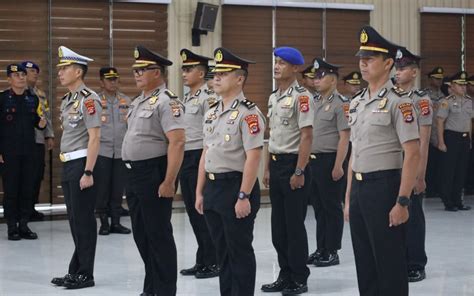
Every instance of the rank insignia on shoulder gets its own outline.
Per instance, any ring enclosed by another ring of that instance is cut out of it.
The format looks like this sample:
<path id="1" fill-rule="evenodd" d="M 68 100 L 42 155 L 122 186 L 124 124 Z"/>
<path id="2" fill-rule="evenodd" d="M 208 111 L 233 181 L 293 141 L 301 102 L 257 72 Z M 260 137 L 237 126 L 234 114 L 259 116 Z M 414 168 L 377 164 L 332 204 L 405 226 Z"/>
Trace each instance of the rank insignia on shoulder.
<path id="1" fill-rule="evenodd" d="M 217 98 L 213 97 L 208 97 L 207 100 L 208 105 L 211 107 L 213 105 L 217 102 Z"/>
<path id="2" fill-rule="evenodd" d="M 425 90 L 417 89 L 419 90 L 415 90 L 414 92 L 417 96 L 422 97 L 427 95 L 427 92 Z"/>
<path id="3" fill-rule="evenodd" d="M 446 97 L 447 100 L 451 99 L 455 99 L 455 96 L 454 95 L 450 95 Z"/>
<path id="4" fill-rule="evenodd" d="M 301 93 L 306 91 L 306 88 L 302 86 L 296 86 L 295 89 L 297 92 Z"/>
<path id="5" fill-rule="evenodd" d="M 394 86 L 392 89 L 392 91 L 400 97 L 405 96 L 408 94 L 406 91 L 401 88 Z"/>
<path id="6" fill-rule="evenodd" d="M 344 96 L 340 94 L 339 93 L 339 98 L 342 102 L 347 103 L 345 102 L 349 102 L 349 99 Z"/>
<path id="7" fill-rule="evenodd" d="M 241 100 L 241 104 L 242 104 L 246 107 L 248 108 L 246 109 L 253 109 L 256 105 L 255 103 L 250 101 L 246 99 L 245 98 L 242 102 Z"/>
<path id="8" fill-rule="evenodd" d="M 245 117 L 245 120 L 248 126 L 250 135 L 251 134 L 256 134 L 260 132 L 260 129 L 258 119 L 258 115 L 256 114 L 250 114 Z"/>
<path id="9" fill-rule="evenodd" d="M 406 123 L 410 123 L 414 121 L 413 115 L 412 104 L 410 103 L 403 103 L 398 106 Z"/>
<path id="10" fill-rule="evenodd" d="M 85 89 L 84 89 L 80 91 L 82 92 L 81 93 L 84 97 L 85 98 L 86 98 L 92 94 L 89 90 Z"/>
<path id="11" fill-rule="evenodd" d="M 165 93 L 166 95 L 171 98 L 177 98 L 177 97 L 174 93 L 167 89 L 166 88 Z"/>
<path id="12" fill-rule="evenodd" d="M 206 94 L 211 95 L 216 93 L 212 90 L 210 89 L 209 89 L 205 89 Z"/>

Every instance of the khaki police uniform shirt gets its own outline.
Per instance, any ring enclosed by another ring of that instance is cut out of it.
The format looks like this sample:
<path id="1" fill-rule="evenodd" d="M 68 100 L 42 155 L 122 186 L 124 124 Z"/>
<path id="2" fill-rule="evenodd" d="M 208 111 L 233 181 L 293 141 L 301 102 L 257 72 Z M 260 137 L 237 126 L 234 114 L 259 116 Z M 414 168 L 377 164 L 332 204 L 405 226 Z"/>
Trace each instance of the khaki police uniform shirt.
<path id="1" fill-rule="evenodd" d="M 185 151 L 191 150 L 202 149 L 203 147 L 203 125 L 205 113 L 209 110 L 209 106 L 217 102 L 217 96 L 213 91 L 209 89 L 205 82 L 193 95 L 189 91 L 184 97 L 183 103 L 184 105 L 184 120 L 186 128 L 186 138 Z"/>
<path id="2" fill-rule="evenodd" d="M 44 92 L 35 86 L 34 88 L 30 88 L 30 91 L 37 96 L 39 100 L 38 110 L 38 115 L 46 120 L 46 127 L 42 130 L 35 128 L 35 139 L 37 144 L 45 144 L 45 138 L 54 138 L 54 131 L 52 125 L 52 116 L 48 101 Z"/>
<path id="3" fill-rule="evenodd" d="M 89 138 L 88 129 L 99 127 L 101 126 L 100 117 L 102 110 L 99 97 L 94 91 L 82 84 L 75 92 L 69 93 L 64 96 L 61 105 L 61 118 L 63 133 L 61 139 L 61 152 L 66 153 L 88 148 L 88 144 Z"/>
<path id="4" fill-rule="evenodd" d="M 452 95 L 441 100 L 440 106 L 438 111 L 437 116 L 441 118 L 446 119 L 445 124 L 445 130 L 449 130 L 462 133 L 471 131 L 471 120 L 474 116 L 472 102 L 471 98 Z"/>
<path id="5" fill-rule="evenodd" d="M 353 98 L 350 104 L 349 117 L 349 125 L 351 129 L 350 139 L 352 143 L 352 170 L 355 172 L 367 173 L 376 171 L 402 168 L 403 161 L 402 152 L 402 144 L 408 141 L 418 139 L 419 134 L 416 116 L 411 100 L 405 92 L 395 88 L 389 79 L 384 86 L 377 92 L 369 96 L 369 92 L 366 88 Z"/>
<path id="6" fill-rule="evenodd" d="M 340 94 L 336 90 L 326 99 L 321 96 L 317 96 L 314 98 L 315 112 L 313 127 L 313 134 L 312 153 L 326 153 L 337 152 L 337 148 L 339 140 L 339 131 L 349 130 L 348 122 L 349 100 Z"/>
<path id="7" fill-rule="evenodd" d="M 424 126 L 431 126 L 433 119 L 433 110 L 432 103 L 430 98 L 425 91 L 420 90 L 412 89 L 408 95 L 412 100 L 414 108 L 416 112 L 419 127 Z"/>
<path id="8" fill-rule="evenodd" d="M 246 100 L 242 92 L 235 99 L 230 106 L 225 109 L 222 101 L 219 102 L 206 113 L 203 127 L 204 137 L 204 145 L 207 149 L 205 156 L 205 171 L 211 173 L 222 173 L 236 171 L 243 172 L 246 156 L 246 151 L 257 148 L 263 147 L 265 124 L 264 116 L 255 104 Z"/>
<path id="9" fill-rule="evenodd" d="M 117 92 L 116 95 L 109 95 L 104 93 L 99 94 L 102 108 L 101 117 L 101 135 L 99 155 L 110 158 L 120 159 L 123 139 L 127 128 L 127 122 L 126 117 L 128 113 L 131 102 L 130 98 L 121 92 Z"/>
<path id="10" fill-rule="evenodd" d="M 300 129 L 313 126 L 314 114 L 314 107 L 313 96 L 303 87 L 299 86 L 296 79 L 284 93 L 279 89 L 270 95 L 268 106 L 268 114 L 270 131 L 269 146 L 269 152 L 275 154 L 298 154 L 301 135 Z"/>
<path id="11" fill-rule="evenodd" d="M 437 114 L 441 100 L 444 96 L 444 95 L 440 90 L 436 91 L 429 89 L 424 90 L 426 91 L 432 102 L 433 114 L 432 116 L 433 120 L 431 131 L 430 142 L 433 146 L 437 147 L 438 145 L 437 128 L 437 124 L 436 117 L 437 119 Z"/>
<path id="12" fill-rule="evenodd" d="M 146 97 L 143 92 L 131 103 L 127 118 L 128 128 L 123 141 L 122 150 L 122 159 L 125 161 L 136 161 L 149 159 L 159 157 L 167 154 L 168 146 L 168 140 L 166 137 L 166 133 L 173 130 L 185 128 L 183 117 L 183 113 L 182 104 L 179 100 L 173 93 L 166 89 L 166 85 L 164 83 Z"/>

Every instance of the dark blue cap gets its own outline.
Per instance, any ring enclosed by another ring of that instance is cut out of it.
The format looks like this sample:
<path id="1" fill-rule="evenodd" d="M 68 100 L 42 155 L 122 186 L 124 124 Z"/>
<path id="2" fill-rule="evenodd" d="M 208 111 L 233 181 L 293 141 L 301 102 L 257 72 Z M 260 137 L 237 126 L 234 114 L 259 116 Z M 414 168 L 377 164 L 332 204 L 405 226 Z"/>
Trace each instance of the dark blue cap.
<path id="1" fill-rule="evenodd" d="M 298 49 L 290 47 L 279 47 L 274 50 L 274 56 L 279 57 L 289 63 L 295 65 L 304 65 L 304 58 L 300 51 Z"/>
<path id="2" fill-rule="evenodd" d="M 26 69 L 30 68 L 35 69 L 38 71 L 39 74 L 40 70 L 39 66 L 35 63 L 31 61 L 25 61 L 20 64 Z"/>
<path id="3" fill-rule="evenodd" d="M 18 72 L 22 72 L 26 74 L 27 72 L 25 68 L 20 64 L 11 64 L 7 66 L 7 76 L 10 76 L 10 74 Z"/>
<path id="4" fill-rule="evenodd" d="M 404 47 L 400 47 L 397 51 L 395 59 L 395 67 L 400 68 L 402 68 L 411 65 L 415 65 L 419 66 L 420 62 L 422 58 L 419 56 L 412 53 L 407 49 Z"/>

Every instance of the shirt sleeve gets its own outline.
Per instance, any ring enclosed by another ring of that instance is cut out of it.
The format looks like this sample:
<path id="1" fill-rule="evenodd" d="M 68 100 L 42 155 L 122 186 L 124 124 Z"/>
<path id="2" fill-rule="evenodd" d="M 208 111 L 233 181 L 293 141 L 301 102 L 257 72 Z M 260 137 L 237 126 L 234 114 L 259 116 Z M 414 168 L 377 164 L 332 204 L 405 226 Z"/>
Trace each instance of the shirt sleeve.
<path id="1" fill-rule="evenodd" d="M 296 110 L 298 122 L 298 126 L 300 129 L 306 127 L 311 126 L 312 128 L 313 124 L 314 116 L 315 109 L 313 100 L 312 100 L 310 95 L 307 91 L 303 93 L 298 95 L 295 104 L 296 102 Z"/>
<path id="2" fill-rule="evenodd" d="M 83 98 L 83 105 L 82 107 L 83 119 L 87 129 L 93 128 L 100 127 L 101 125 L 100 115 L 102 111 L 102 108 L 99 97 L 93 94 L 86 98 Z"/>
<path id="3" fill-rule="evenodd" d="M 335 111 L 337 128 L 338 131 L 341 131 L 349 129 L 348 120 L 349 104 L 348 102 L 346 103 L 342 103 L 341 105 L 337 106 Z"/>
<path id="4" fill-rule="evenodd" d="M 417 104 L 416 108 L 419 110 L 418 115 L 418 121 L 420 126 L 428 126 L 432 125 L 433 113 L 433 108 L 431 99 L 427 96 L 421 98 L 415 103 Z"/>
<path id="5" fill-rule="evenodd" d="M 395 107 L 392 111 L 393 121 L 400 143 L 402 144 L 411 140 L 419 139 L 419 132 L 416 114 L 413 109 L 413 105 L 411 99 L 407 98 L 399 98 L 394 105 Z"/>
<path id="6" fill-rule="evenodd" d="M 443 118 L 444 119 L 448 117 L 449 111 L 449 103 L 447 99 L 442 99 L 440 102 L 437 114 L 437 117 Z"/>
<path id="7" fill-rule="evenodd" d="M 185 127 L 183 117 L 184 113 L 181 105 L 178 100 L 172 99 L 167 98 L 162 104 L 159 104 L 160 112 L 160 118 L 162 127 L 164 132 L 166 133 L 172 130 L 179 129 L 184 129 Z M 160 97 L 161 100 L 165 97 Z"/>
<path id="8" fill-rule="evenodd" d="M 242 140 L 245 152 L 246 151 L 256 148 L 263 147 L 264 140 L 265 122 L 262 114 L 258 111 L 259 110 L 255 108 L 242 116 L 241 125 Z"/>

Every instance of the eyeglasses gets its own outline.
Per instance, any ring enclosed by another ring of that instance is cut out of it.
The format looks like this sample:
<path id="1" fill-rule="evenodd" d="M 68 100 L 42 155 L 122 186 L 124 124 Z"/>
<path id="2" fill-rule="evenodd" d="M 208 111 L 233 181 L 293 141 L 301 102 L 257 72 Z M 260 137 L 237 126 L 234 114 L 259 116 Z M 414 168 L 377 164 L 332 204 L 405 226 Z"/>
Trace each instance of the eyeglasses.
<path id="1" fill-rule="evenodd" d="M 22 72 L 15 72 L 10 74 L 12 75 L 10 76 L 20 78 L 26 77 L 26 73 Z"/>
<path id="2" fill-rule="evenodd" d="M 146 71 L 150 70 L 161 69 L 158 67 L 150 67 L 146 68 L 143 68 L 133 69 L 133 73 L 137 75 L 138 76 L 143 76 L 143 75 Z"/>
<path id="3" fill-rule="evenodd" d="M 319 71 L 314 74 L 314 79 L 318 79 L 319 80 L 326 76 L 328 74 L 324 71 Z"/>

